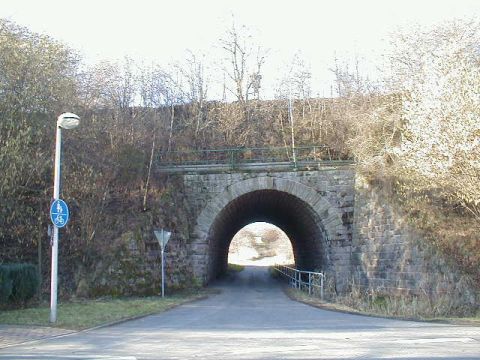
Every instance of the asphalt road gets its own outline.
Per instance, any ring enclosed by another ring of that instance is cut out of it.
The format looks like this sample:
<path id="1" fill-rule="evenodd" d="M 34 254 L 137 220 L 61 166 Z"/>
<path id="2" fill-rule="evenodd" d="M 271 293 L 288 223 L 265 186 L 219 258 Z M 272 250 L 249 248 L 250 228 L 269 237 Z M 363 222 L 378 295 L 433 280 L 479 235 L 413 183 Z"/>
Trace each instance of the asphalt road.
<path id="1" fill-rule="evenodd" d="M 233 278 L 218 284 L 223 292 L 208 299 L 181 306 L 170 311 L 109 327 L 87 331 L 0 350 L 0 359 L 23 360 L 40 359 L 261 359 L 480 359 L 480 327 L 456 326 L 420 322 L 400 321 L 344 314 L 317 309 L 288 299 L 276 283 L 269 279 L 266 268 L 247 268 Z"/>

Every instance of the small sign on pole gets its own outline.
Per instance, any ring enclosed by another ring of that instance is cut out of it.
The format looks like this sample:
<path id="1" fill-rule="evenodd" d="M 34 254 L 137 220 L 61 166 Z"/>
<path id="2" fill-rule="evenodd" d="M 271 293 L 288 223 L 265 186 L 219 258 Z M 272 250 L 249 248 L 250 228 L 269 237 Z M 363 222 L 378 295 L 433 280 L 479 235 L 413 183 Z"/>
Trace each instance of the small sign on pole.
<path id="1" fill-rule="evenodd" d="M 154 233 L 160 246 L 161 250 L 161 275 L 162 289 L 161 287 L 162 295 L 162 299 L 164 296 L 164 251 L 167 244 L 170 238 L 172 233 L 166 230 L 162 229 L 158 230 L 154 230 Z"/>
<path id="2" fill-rule="evenodd" d="M 57 199 L 52 202 L 50 209 L 50 217 L 52 222 L 57 228 L 61 228 L 65 226 L 67 223 L 69 219 L 69 210 L 67 205 L 66 202 L 60 199 Z"/>

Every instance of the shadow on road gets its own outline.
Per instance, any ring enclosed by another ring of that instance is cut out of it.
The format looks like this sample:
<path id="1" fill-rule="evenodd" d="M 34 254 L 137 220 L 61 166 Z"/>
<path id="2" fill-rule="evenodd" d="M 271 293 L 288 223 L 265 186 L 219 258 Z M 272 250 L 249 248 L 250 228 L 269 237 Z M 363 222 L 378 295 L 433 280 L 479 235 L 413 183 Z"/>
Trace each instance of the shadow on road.
<path id="1" fill-rule="evenodd" d="M 269 267 L 249 265 L 245 267 L 242 271 L 236 272 L 230 272 L 211 284 L 211 286 L 225 289 L 225 290 L 237 287 L 244 288 L 242 289 L 249 288 L 255 289 L 264 288 L 280 288 L 280 283 L 276 279 L 272 278 L 269 271 Z"/>

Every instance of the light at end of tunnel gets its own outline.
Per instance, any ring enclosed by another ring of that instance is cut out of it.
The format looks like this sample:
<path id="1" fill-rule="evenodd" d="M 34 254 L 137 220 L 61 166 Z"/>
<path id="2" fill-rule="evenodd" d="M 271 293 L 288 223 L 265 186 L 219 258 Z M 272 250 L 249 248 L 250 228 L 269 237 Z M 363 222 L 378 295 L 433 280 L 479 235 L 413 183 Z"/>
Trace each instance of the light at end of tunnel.
<path id="1" fill-rule="evenodd" d="M 272 224 L 264 222 L 254 222 L 244 227 L 236 233 L 231 242 L 229 249 L 228 262 L 241 265 L 270 266 L 277 264 L 292 264 L 295 262 L 291 243 L 287 235 L 278 227 Z"/>

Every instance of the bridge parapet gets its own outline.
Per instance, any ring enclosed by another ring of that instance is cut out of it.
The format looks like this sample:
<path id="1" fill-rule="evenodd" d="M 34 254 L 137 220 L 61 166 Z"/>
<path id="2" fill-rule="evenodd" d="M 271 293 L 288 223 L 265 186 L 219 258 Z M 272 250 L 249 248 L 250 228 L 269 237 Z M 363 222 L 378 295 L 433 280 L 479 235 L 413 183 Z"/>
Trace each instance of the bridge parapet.
<path id="1" fill-rule="evenodd" d="M 156 167 L 163 172 L 210 172 L 223 171 L 288 170 L 296 170 L 315 169 L 325 166 L 349 164 L 353 163 L 353 159 L 347 155 L 341 153 L 325 145 L 313 145 L 311 146 L 302 146 L 293 148 L 287 147 L 281 147 L 235 148 L 174 151 L 158 154 L 156 161 Z"/>

